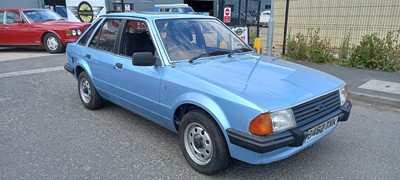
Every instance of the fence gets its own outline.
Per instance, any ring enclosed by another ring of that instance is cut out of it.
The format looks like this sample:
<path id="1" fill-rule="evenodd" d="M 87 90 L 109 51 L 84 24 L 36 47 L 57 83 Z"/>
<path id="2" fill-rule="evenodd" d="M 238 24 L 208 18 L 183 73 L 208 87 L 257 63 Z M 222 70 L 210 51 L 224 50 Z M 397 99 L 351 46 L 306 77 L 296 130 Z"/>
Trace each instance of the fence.
<path id="1" fill-rule="evenodd" d="M 320 37 L 330 40 L 332 46 L 338 47 L 346 35 L 350 33 L 350 44 L 356 44 L 361 40 L 362 36 L 369 34 L 376 33 L 382 38 L 390 31 L 400 30 L 400 0 L 290 0 L 288 18 L 287 35 L 293 35 L 299 32 L 306 35 L 309 29 L 320 30 Z M 275 49 L 281 49 L 283 45 L 284 23 L 285 18 L 286 0 L 275 0 L 274 16 L 275 20 L 274 28 L 273 43 Z"/>

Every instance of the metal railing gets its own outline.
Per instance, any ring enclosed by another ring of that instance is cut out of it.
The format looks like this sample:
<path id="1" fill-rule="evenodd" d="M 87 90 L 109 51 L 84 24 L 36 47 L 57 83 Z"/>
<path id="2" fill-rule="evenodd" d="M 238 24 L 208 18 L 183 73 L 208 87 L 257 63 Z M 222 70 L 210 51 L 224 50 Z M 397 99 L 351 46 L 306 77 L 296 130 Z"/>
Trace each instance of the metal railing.
<path id="1" fill-rule="evenodd" d="M 330 41 L 332 47 L 339 47 L 344 38 L 350 33 L 350 44 L 358 44 L 364 35 L 375 33 L 383 39 L 389 31 L 395 31 L 400 29 L 400 0 L 290 0 L 275 0 L 274 9 L 274 23 L 273 44 L 275 48 L 282 48 L 284 40 L 290 35 L 294 35 L 297 33 L 307 34 L 310 29 L 319 30 L 319 36 Z M 286 7 L 287 1 L 291 4 L 288 9 L 287 30 L 286 36 L 284 37 Z"/>

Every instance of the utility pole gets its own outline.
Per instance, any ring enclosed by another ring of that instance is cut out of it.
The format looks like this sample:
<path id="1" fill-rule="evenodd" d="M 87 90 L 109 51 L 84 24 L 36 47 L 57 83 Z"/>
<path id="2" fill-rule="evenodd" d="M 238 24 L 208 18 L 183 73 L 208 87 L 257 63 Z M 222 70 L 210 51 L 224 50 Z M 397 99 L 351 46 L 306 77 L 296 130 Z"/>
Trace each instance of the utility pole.
<path id="1" fill-rule="evenodd" d="M 125 11 L 125 7 L 124 0 L 121 0 L 121 11 L 124 12 Z"/>
<path id="2" fill-rule="evenodd" d="M 218 0 L 218 17 L 222 22 L 223 20 L 224 12 L 225 0 Z"/>
<path id="3" fill-rule="evenodd" d="M 239 0 L 238 13 L 238 24 L 236 25 L 241 25 L 241 19 L 240 21 L 241 17 L 241 3 L 242 5 L 241 0 Z"/>
<path id="4" fill-rule="evenodd" d="M 261 7 L 261 0 L 259 0 L 258 3 L 258 7 L 257 11 L 258 13 L 257 14 L 259 14 L 258 16 L 256 19 L 257 19 L 257 37 L 259 38 L 260 37 L 259 34 L 260 18 L 260 14 L 259 13 L 262 11 L 260 11 Z"/>
<path id="5" fill-rule="evenodd" d="M 286 9 L 285 16 L 284 29 L 283 44 L 282 55 L 286 54 L 285 53 L 286 42 L 287 30 L 288 19 L 289 7 L 289 0 L 286 0 Z"/>
<path id="6" fill-rule="evenodd" d="M 268 29 L 267 46 L 267 54 L 268 56 L 272 56 L 273 42 L 273 37 L 274 21 L 274 8 L 275 0 L 271 0 L 271 6 L 270 15 L 271 13 L 270 18 L 268 24 Z"/>
<path id="7" fill-rule="evenodd" d="M 247 18 L 248 4 L 248 0 L 245 0 L 245 24 L 247 27 Z"/>

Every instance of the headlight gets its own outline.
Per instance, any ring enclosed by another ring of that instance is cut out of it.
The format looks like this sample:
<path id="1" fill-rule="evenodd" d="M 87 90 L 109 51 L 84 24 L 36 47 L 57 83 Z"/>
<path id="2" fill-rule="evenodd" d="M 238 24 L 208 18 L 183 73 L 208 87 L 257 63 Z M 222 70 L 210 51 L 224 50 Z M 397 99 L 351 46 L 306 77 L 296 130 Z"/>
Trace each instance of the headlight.
<path id="1" fill-rule="evenodd" d="M 294 116 L 294 115 L 291 109 L 284 109 L 286 110 L 282 110 L 274 112 L 271 113 L 271 117 L 273 125 L 273 131 L 275 132 L 290 129 L 296 127 L 296 122 Z"/>
<path id="2" fill-rule="evenodd" d="M 257 135 L 266 135 L 270 134 L 274 132 L 285 130 L 293 128 L 297 126 L 293 113 L 291 109 L 286 109 L 282 110 L 269 113 L 265 113 L 258 116 L 251 121 L 249 125 L 249 129 L 250 133 Z"/>
<path id="3" fill-rule="evenodd" d="M 71 32 L 73 36 L 76 36 L 77 34 L 76 30 L 72 30 Z"/>
<path id="4" fill-rule="evenodd" d="M 77 30 L 77 34 L 79 37 L 82 33 L 80 29 Z"/>
<path id="5" fill-rule="evenodd" d="M 339 91 L 340 95 L 340 105 L 343 106 L 348 99 L 349 97 L 349 92 L 347 86 L 347 84 L 346 84 L 342 87 L 341 87 Z"/>

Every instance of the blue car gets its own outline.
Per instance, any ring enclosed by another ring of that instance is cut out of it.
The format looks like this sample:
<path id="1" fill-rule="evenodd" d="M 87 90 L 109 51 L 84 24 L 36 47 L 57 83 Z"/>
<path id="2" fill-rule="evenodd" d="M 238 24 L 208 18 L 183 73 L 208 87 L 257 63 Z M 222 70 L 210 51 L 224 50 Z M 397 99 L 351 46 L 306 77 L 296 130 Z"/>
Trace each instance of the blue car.
<path id="1" fill-rule="evenodd" d="M 319 141 L 335 130 L 339 122 L 348 120 L 352 105 L 348 98 L 348 90 L 345 82 L 328 74 L 284 60 L 257 54 L 222 22 L 214 17 L 189 14 L 141 13 L 115 13 L 101 16 L 80 38 L 77 42 L 68 44 L 66 51 L 67 61 L 64 68 L 76 78 L 78 83 L 78 93 L 83 106 L 92 110 L 99 108 L 105 100 L 114 103 L 179 134 L 179 141 L 184 156 L 191 167 L 203 174 L 214 174 L 226 168 L 232 158 L 252 164 L 265 164 L 284 159 Z"/>

